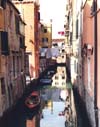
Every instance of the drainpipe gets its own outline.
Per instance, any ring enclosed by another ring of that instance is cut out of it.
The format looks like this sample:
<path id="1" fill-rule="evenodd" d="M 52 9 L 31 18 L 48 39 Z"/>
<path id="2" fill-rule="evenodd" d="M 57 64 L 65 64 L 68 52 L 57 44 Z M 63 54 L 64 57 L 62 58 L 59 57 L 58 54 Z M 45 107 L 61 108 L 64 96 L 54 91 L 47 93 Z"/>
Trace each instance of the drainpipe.
<path id="1" fill-rule="evenodd" d="M 98 113 L 97 100 L 97 68 L 98 70 L 97 63 L 97 11 L 96 13 L 97 9 L 97 0 L 93 0 L 94 4 L 94 9 L 95 7 L 94 12 L 95 12 L 94 17 L 94 105 L 95 117 L 95 121 L 96 127 L 98 127 Z"/>

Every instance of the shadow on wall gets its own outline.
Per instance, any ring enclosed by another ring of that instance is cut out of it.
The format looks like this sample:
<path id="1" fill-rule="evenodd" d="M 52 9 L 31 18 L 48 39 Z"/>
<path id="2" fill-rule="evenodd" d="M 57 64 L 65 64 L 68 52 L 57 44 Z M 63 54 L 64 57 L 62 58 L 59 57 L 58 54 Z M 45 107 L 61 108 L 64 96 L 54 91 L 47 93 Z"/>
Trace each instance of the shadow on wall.
<path id="1" fill-rule="evenodd" d="M 67 78 L 67 82 L 70 81 L 71 81 L 71 77 L 70 70 L 67 66 L 66 68 Z"/>
<path id="2" fill-rule="evenodd" d="M 92 127 L 90 123 L 86 109 L 85 103 L 83 101 L 79 94 L 79 92 L 77 88 L 75 87 L 73 87 L 73 91 L 75 100 L 75 104 L 77 115 L 77 123 L 79 127 Z"/>

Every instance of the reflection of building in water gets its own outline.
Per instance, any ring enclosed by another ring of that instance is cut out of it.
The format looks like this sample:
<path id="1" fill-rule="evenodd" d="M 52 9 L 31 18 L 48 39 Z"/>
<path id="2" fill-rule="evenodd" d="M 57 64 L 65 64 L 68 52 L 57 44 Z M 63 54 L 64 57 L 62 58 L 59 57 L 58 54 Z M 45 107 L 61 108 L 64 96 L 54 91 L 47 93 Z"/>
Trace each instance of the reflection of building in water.
<path id="1" fill-rule="evenodd" d="M 66 78 L 67 80 L 66 71 L 66 67 L 64 66 L 58 66 L 57 69 L 57 73 L 53 76 L 52 80 L 53 78 L 52 86 L 60 87 L 64 87 L 65 89 L 66 85 Z"/>

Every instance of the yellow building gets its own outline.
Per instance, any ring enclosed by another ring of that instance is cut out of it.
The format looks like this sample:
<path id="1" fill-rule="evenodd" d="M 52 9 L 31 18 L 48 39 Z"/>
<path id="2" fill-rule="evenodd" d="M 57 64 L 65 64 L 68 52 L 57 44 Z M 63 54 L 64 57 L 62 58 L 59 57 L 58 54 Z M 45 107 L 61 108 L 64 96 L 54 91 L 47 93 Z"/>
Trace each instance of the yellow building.
<path id="1" fill-rule="evenodd" d="M 48 66 L 48 63 L 50 63 L 50 59 L 48 59 L 46 58 L 46 54 L 47 50 L 49 50 L 52 46 L 52 22 L 50 21 L 49 23 L 45 23 L 41 22 L 40 25 L 40 42 L 39 47 L 40 45 L 40 72 L 44 71 Z"/>
<path id="2" fill-rule="evenodd" d="M 51 22 L 47 24 L 43 23 L 41 23 L 40 37 L 40 48 L 51 48 L 52 44 L 52 23 Z"/>

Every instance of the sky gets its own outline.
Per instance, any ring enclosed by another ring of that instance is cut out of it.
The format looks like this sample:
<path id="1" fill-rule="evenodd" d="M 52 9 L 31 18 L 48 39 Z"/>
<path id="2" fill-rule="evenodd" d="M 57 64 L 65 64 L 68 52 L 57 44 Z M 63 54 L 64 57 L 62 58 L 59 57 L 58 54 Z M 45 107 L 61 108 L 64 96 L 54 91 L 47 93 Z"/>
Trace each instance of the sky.
<path id="1" fill-rule="evenodd" d="M 40 10 L 41 18 L 40 16 L 41 20 L 43 20 L 45 22 L 50 20 L 51 18 L 52 20 L 52 29 L 53 35 L 52 33 L 53 38 L 59 38 L 58 33 L 60 31 L 64 31 L 65 14 L 66 10 L 66 0 L 40 0 Z"/>

